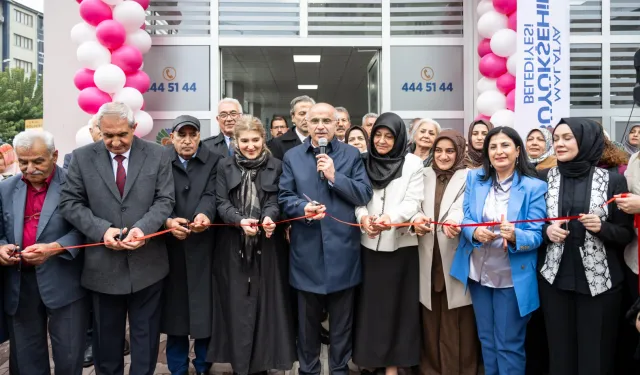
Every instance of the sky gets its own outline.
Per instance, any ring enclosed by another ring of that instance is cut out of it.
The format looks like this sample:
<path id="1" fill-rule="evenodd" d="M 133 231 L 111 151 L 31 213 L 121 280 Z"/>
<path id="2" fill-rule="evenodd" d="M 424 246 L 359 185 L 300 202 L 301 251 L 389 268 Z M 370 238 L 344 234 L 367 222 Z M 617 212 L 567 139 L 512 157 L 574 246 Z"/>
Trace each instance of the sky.
<path id="1" fill-rule="evenodd" d="M 24 5 L 35 10 L 40 12 L 44 12 L 44 1 L 46 0 L 15 0 L 16 2 Z M 48 0 L 49 2 L 60 1 L 69 1 L 67 0 Z"/>

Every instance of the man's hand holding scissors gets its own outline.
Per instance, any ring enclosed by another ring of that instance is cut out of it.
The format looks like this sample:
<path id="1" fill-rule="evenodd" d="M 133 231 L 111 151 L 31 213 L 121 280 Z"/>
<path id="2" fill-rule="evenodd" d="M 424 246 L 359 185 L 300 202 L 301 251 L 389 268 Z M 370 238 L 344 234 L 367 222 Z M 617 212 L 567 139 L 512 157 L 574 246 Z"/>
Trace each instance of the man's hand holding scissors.
<path id="1" fill-rule="evenodd" d="M 308 220 L 320 220 L 325 217 L 326 207 L 318 202 L 311 199 L 305 194 L 302 195 L 307 199 L 309 203 L 304 207 L 305 216 L 308 216 Z"/>

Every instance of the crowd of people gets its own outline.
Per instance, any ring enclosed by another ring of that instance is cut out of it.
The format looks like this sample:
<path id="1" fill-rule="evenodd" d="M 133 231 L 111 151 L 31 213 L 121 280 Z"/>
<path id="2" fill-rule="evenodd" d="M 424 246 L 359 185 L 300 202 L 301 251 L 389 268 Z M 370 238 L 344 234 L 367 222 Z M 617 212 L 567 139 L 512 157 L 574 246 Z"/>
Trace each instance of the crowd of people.
<path id="1" fill-rule="evenodd" d="M 166 357 L 172 375 L 187 375 L 192 364 L 198 374 L 208 374 L 213 363 L 230 363 L 236 375 L 264 374 L 272 370 L 290 370 L 297 360 L 300 375 L 321 374 L 321 344 L 328 344 L 329 373 L 347 375 L 351 361 L 365 374 L 478 375 L 534 374 L 575 375 L 639 374 L 640 368 L 640 313 L 637 228 L 640 223 L 640 124 L 632 126 L 619 145 L 609 139 L 600 124 L 586 118 L 565 118 L 553 129 L 533 128 L 524 140 L 514 129 L 476 120 L 465 136 L 430 119 L 414 119 L 408 126 L 396 113 L 365 114 L 361 125 L 352 124 L 348 110 L 302 96 L 291 101 L 290 127 L 285 116 L 274 116 L 268 128 L 257 118 L 244 114 L 239 101 L 226 97 L 216 108 L 220 134 L 201 140 L 199 120 L 186 114 L 174 120 L 168 147 L 145 141 L 134 135 L 136 125 L 131 109 L 120 103 L 105 104 L 91 121 L 94 143 L 74 150 L 60 168 L 53 136 L 44 130 L 25 130 L 0 149 L 0 166 L 5 172 L 15 162 L 20 172 L 4 173 L 0 188 L 0 257 L 4 316 L 9 333 L 11 374 L 38 375 L 50 373 L 48 335 L 57 375 L 80 375 L 84 366 L 94 364 L 99 375 L 123 375 L 123 353 L 131 352 L 130 374 L 151 375 L 155 372 L 161 332 L 167 334 Z"/>

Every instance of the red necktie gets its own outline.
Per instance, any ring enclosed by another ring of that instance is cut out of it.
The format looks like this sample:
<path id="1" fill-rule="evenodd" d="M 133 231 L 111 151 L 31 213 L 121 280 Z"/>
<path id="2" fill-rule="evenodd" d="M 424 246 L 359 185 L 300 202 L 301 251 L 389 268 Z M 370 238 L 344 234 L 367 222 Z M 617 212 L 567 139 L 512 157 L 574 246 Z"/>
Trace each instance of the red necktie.
<path id="1" fill-rule="evenodd" d="M 126 174 L 125 169 L 123 165 L 123 162 L 125 158 L 123 155 L 116 155 L 114 158 L 118 164 L 117 163 L 116 180 L 116 185 L 120 193 L 121 197 L 123 196 L 125 184 L 126 182 Z"/>

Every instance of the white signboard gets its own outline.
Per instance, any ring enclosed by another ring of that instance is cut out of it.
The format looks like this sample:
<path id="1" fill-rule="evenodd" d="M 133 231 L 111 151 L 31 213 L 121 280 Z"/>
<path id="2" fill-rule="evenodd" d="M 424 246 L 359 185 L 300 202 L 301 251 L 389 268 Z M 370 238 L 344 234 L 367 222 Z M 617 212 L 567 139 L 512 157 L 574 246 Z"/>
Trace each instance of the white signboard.
<path id="1" fill-rule="evenodd" d="M 570 2 L 566 0 L 518 0 L 517 14 L 518 54 L 515 114 L 515 127 L 523 139 L 532 128 L 541 127 L 547 128 L 554 127 L 562 118 L 570 116 L 570 44 L 569 40 L 570 30 L 569 12 Z"/>

